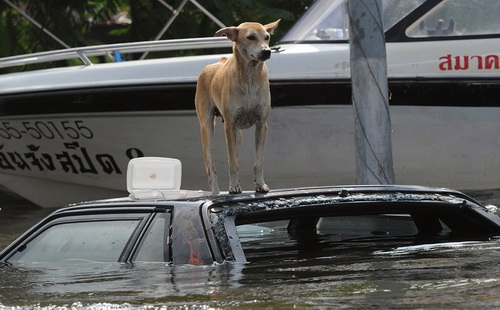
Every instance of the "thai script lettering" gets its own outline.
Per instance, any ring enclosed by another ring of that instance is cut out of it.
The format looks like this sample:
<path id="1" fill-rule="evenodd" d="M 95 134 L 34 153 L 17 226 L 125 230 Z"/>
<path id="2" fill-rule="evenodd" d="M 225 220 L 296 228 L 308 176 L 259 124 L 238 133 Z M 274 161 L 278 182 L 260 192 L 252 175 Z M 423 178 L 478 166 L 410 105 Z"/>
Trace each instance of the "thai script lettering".
<path id="1" fill-rule="evenodd" d="M 52 171 L 61 170 L 66 173 L 77 174 L 98 174 L 102 173 L 109 174 L 123 174 L 122 170 L 117 163 L 114 157 L 110 154 L 102 153 L 91 155 L 85 147 L 80 146 L 78 142 L 72 142 L 68 143 L 64 143 L 64 149 L 53 154 L 49 153 L 40 152 L 40 146 L 32 145 L 26 145 L 27 149 L 25 152 L 11 151 L 3 151 L 3 145 L 0 145 L 0 169 L 14 171 Z M 140 149 L 135 148 L 128 148 L 124 155 L 129 159 L 145 156 Z"/>
<path id="2" fill-rule="evenodd" d="M 497 55 L 492 55 L 480 56 L 476 55 L 470 56 L 454 56 L 450 54 L 439 58 L 440 62 L 439 65 L 439 69 L 443 71 L 456 70 L 465 70 L 472 69 L 485 70 L 500 69 L 500 57 Z"/>

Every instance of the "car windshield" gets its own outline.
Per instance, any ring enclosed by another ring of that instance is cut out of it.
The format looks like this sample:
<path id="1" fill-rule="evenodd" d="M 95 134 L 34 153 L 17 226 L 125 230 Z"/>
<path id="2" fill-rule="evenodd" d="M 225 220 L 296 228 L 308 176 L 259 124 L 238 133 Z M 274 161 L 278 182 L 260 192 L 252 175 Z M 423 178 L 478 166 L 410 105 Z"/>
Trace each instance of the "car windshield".
<path id="1" fill-rule="evenodd" d="M 318 0 L 313 5 L 285 36 L 282 38 L 281 43 L 285 43 L 307 41 L 343 41 L 348 40 L 349 36 L 348 32 L 349 24 L 349 20 L 347 11 L 346 0 Z M 383 18 L 384 29 L 388 29 L 398 22 L 426 0 L 407 0 L 403 1 L 397 0 L 382 0 Z"/>

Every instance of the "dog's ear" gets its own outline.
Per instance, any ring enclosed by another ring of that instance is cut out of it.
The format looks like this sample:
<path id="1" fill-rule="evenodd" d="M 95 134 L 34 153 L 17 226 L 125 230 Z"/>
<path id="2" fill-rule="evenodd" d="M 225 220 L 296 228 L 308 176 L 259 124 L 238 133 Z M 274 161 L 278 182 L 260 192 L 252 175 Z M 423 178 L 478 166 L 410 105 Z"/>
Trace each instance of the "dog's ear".
<path id="1" fill-rule="evenodd" d="M 232 41 L 236 41 L 238 34 L 238 28 L 233 26 L 234 27 L 229 27 L 223 28 L 219 30 L 215 33 L 215 36 L 218 37 L 225 35 L 228 36 L 226 37 Z"/>
<path id="2" fill-rule="evenodd" d="M 269 34 L 273 34 L 274 30 L 278 25 L 281 20 L 282 19 L 278 19 L 278 20 L 272 23 L 271 23 L 264 25 L 264 27 Z"/>

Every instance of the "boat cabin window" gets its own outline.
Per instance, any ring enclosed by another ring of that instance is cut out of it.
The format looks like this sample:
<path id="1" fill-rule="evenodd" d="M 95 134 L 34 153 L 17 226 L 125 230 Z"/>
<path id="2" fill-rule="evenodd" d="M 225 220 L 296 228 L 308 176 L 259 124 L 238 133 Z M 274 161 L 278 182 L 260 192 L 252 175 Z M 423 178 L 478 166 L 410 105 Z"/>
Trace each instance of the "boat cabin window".
<path id="1" fill-rule="evenodd" d="M 416 38 L 427 37 L 460 36 L 474 35 L 495 34 L 500 33 L 500 1 L 496 0 L 477 0 L 473 1 L 467 0 L 454 0 L 452 1 L 445 1 L 435 7 L 409 27 L 406 32 L 407 36 Z"/>
<path id="2" fill-rule="evenodd" d="M 348 40 L 349 20 L 346 0 L 317 0 L 311 7 L 286 35 L 282 38 L 281 43 L 317 41 L 343 41 Z M 388 29 L 394 25 L 425 1 L 426 0 L 407 0 L 403 1 L 397 0 L 382 0 L 383 18 L 384 29 Z"/>

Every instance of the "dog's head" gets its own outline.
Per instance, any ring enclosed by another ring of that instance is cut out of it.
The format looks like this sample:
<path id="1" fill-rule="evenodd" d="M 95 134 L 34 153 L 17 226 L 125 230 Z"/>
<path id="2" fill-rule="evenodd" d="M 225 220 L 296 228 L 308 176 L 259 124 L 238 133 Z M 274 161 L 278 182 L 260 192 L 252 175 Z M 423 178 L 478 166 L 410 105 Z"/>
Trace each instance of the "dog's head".
<path id="1" fill-rule="evenodd" d="M 231 41 L 235 42 L 239 53 L 244 57 L 257 61 L 265 61 L 271 57 L 271 50 L 269 47 L 269 42 L 270 36 L 278 25 L 280 21 L 280 19 L 274 22 L 264 25 L 259 23 L 249 22 L 243 23 L 236 27 L 229 27 L 223 28 L 216 32 L 214 36 L 219 36 L 226 35 Z"/>

